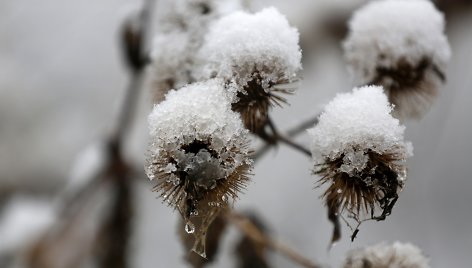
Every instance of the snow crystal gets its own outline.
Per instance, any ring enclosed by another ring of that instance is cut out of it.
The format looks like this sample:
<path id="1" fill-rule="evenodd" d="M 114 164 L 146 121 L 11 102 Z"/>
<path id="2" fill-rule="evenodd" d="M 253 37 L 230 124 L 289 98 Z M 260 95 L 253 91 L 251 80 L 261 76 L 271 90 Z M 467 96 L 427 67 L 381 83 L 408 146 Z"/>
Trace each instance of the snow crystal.
<path id="1" fill-rule="evenodd" d="M 352 93 L 348 93 L 338 94 L 325 108 L 324 112 L 320 115 L 319 122 L 314 128 L 308 130 L 312 138 L 312 151 L 314 159 L 318 163 L 322 163 L 327 158 L 334 160 L 344 154 L 343 160 L 343 164 L 340 168 L 341 172 L 351 173 L 355 170 L 360 171 L 365 168 L 368 158 L 366 154 L 369 149 L 380 154 L 390 151 L 399 146 L 405 149 L 408 156 L 411 155 L 411 144 L 403 141 L 405 127 L 399 124 L 399 121 L 391 116 L 392 107 L 389 103 L 386 96 L 383 91 L 382 87 L 376 86 L 365 86 L 367 87 L 355 88 Z"/>
<path id="2" fill-rule="evenodd" d="M 372 1 L 362 8 L 355 12 L 349 23 L 349 34 L 344 44 L 345 55 L 356 81 L 362 84 L 370 82 L 375 76 L 377 66 L 389 68 L 394 67 L 401 60 L 405 60 L 413 66 L 417 66 L 424 58 L 430 59 L 438 68 L 442 69 L 449 59 L 451 54 L 449 44 L 444 33 L 445 23 L 443 14 L 438 11 L 430 1 L 426 0 L 384 0 L 380 1 Z"/>
<path id="3" fill-rule="evenodd" d="M 424 256 L 419 248 L 409 243 L 404 243 L 396 242 L 390 245 L 383 243 L 362 249 L 352 250 L 348 255 L 343 267 L 346 268 L 364 268 L 366 263 L 370 264 L 370 267 L 386 267 L 409 268 L 430 268 L 428 259 Z"/>
<path id="4" fill-rule="evenodd" d="M 259 73 L 263 85 L 276 84 L 280 81 L 292 81 L 297 72 L 301 69 L 301 51 L 298 44 L 299 40 L 299 34 L 297 30 L 289 25 L 288 20 L 274 8 L 267 8 L 257 13 L 251 14 L 240 11 L 223 17 L 211 25 L 198 56 L 200 63 L 198 77 L 204 78 L 215 77 L 221 77 L 227 80 L 235 79 L 241 86 L 245 86 L 255 73 Z"/>
<path id="5" fill-rule="evenodd" d="M 239 114 L 231 111 L 231 102 L 235 99 L 236 89 L 226 85 L 222 79 L 214 79 L 189 85 L 176 91 L 170 91 L 163 102 L 155 106 L 148 119 L 150 128 L 151 141 L 150 158 L 162 158 L 169 155 L 177 164 L 179 168 L 191 177 L 204 177 L 205 181 L 196 181 L 203 187 L 211 188 L 211 183 L 220 178 L 224 178 L 242 164 L 250 164 L 247 145 L 248 131 L 244 128 Z M 147 171 L 149 176 L 152 180 L 155 174 L 160 173 L 152 162 Z M 195 152 L 191 152 L 184 147 L 198 142 L 202 147 Z M 175 167 L 166 165 L 161 171 L 175 171 Z M 212 151 L 217 155 L 211 155 Z"/>

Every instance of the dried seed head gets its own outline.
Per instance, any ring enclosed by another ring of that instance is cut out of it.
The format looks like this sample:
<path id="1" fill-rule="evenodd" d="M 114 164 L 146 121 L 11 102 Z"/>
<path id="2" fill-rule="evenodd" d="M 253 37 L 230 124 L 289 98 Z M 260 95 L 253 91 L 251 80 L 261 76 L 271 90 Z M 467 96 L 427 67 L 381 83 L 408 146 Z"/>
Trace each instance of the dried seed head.
<path id="1" fill-rule="evenodd" d="M 352 93 L 338 94 L 326 107 L 319 119 L 319 123 L 313 128 L 309 130 L 313 140 L 312 151 L 315 163 L 314 173 L 321 175 L 320 184 L 329 184 L 323 196 L 329 211 L 330 218 L 336 225 L 338 216 L 344 212 L 359 223 L 363 220 L 368 219 L 382 220 L 389 215 L 398 197 L 398 193 L 404 185 L 406 174 L 405 159 L 411 155 L 412 148 L 410 143 L 406 143 L 403 139 L 404 126 L 400 125 L 398 120 L 392 117 L 390 113 L 392 109 L 381 87 L 372 86 L 354 89 Z M 378 208 L 382 211 L 379 215 L 375 213 Z"/>
<path id="2" fill-rule="evenodd" d="M 427 111 L 437 94 L 438 89 L 445 80 L 444 70 L 451 54 L 449 45 L 444 32 L 445 23 L 443 14 L 438 11 L 430 1 L 424 0 L 384 0 L 371 2 L 356 12 L 349 23 L 349 34 L 344 44 L 345 56 L 356 83 L 382 85 L 385 89 L 391 103 L 395 104 L 395 114 L 401 117 L 419 117 Z"/>
<path id="3" fill-rule="evenodd" d="M 151 55 L 152 61 L 153 86 L 152 87 L 155 103 L 159 103 L 163 100 L 165 95 L 169 90 L 179 88 L 196 80 L 192 72 L 193 65 L 195 61 L 195 56 L 201 45 L 210 23 L 223 16 L 229 13 L 244 8 L 240 0 L 187 0 L 183 1 L 169 0 L 160 4 L 159 7 L 162 13 L 159 19 L 158 31 L 154 37 Z"/>
<path id="4" fill-rule="evenodd" d="M 368 267 L 383 268 L 389 268 L 393 267 L 398 268 L 430 268 L 429 260 L 424 256 L 419 248 L 409 243 L 404 243 L 396 242 L 390 245 L 384 243 L 360 249 L 350 251 L 344 263 L 343 268 L 364 268 Z"/>
<path id="5" fill-rule="evenodd" d="M 238 194 L 250 180 L 248 176 L 252 166 L 252 162 L 249 157 L 248 140 L 248 131 L 244 128 L 239 115 L 231 110 L 231 100 L 234 99 L 235 92 L 225 88 L 224 81 L 216 79 L 189 85 L 177 91 L 170 91 L 165 101 L 155 106 L 149 117 L 151 142 L 147 159 L 146 172 L 149 178 L 158 181 L 154 191 L 160 192 L 162 199 L 177 209 L 188 223 L 188 233 L 194 233 L 199 242 L 203 242 L 208 226 L 221 209 L 228 207 L 230 200 L 236 199 Z M 202 224 L 195 226 L 191 221 L 193 217 L 200 217 Z"/>
<path id="6" fill-rule="evenodd" d="M 294 89 L 294 85 L 285 86 L 295 81 L 297 72 L 301 69 L 301 52 L 298 44 L 299 40 L 299 35 L 297 30 L 289 25 L 285 17 L 274 8 L 269 8 L 255 14 L 243 12 L 235 12 L 220 19 L 211 26 L 198 55 L 197 76 L 201 78 L 219 77 L 238 85 L 238 100 L 233 106 L 233 110 L 241 114 L 246 127 L 255 132 L 266 123 L 268 110 L 271 105 L 285 102 L 284 98 L 280 97 L 277 93 L 288 93 Z"/>

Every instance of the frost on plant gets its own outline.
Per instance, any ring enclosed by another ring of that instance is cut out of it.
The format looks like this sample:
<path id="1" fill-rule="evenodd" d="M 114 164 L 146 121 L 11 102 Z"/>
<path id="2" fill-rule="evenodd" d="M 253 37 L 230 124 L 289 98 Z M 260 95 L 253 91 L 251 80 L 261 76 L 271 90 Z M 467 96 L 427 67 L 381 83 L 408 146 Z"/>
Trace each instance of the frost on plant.
<path id="1" fill-rule="evenodd" d="M 299 40 L 298 30 L 290 26 L 286 18 L 274 8 L 267 8 L 255 14 L 251 14 L 244 12 L 235 12 L 220 19 L 211 26 L 199 53 L 199 63 L 197 67 L 200 78 L 218 77 L 237 84 L 239 87 L 237 95 L 238 99 L 232 109 L 240 113 L 247 128 L 254 132 L 264 125 L 267 119 L 268 110 L 271 105 L 284 103 L 285 99 L 277 94 L 291 92 L 288 88 L 280 85 L 286 85 L 295 81 L 297 72 L 301 70 L 301 51 L 298 44 Z"/>
<path id="2" fill-rule="evenodd" d="M 157 103 L 163 100 L 166 93 L 171 89 L 179 88 L 196 80 L 192 71 L 193 65 L 195 61 L 195 55 L 202 44 L 203 38 L 207 31 L 209 24 L 224 15 L 243 8 L 241 1 L 237 0 L 173 0 L 171 1 L 163 1 L 162 6 L 166 12 L 159 18 L 159 30 L 154 38 L 151 52 L 153 80 L 154 96 Z"/>
<path id="3" fill-rule="evenodd" d="M 391 116 L 392 109 L 381 87 L 375 86 L 368 86 L 360 88 L 355 88 L 352 93 L 338 94 L 325 108 L 319 119 L 319 124 L 309 130 L 312 140 L 312 152 L 315 165 L 314 172 L 320 176 L 320 185 L 325 184 L 329 185 L 323 196 L 329 213 L 329 218 L 336 225 L 333 241 L 338 240 L 340 236 L 338 217 L 345 212 L 350 217 L 359 223 L 363 220 L 361 216 L 371 219 L 382 220 L 389 215 L 398 197 L 398 192 L 403 188 L 406 177 L 405 159 L 412 154 L 412 145 L 404 141 L 403 133 L 405 128 L 399 124 L 399 121 Z M 375 213 L 377 208 L 380 208 L 380 214 Z"/>
<path id="4" fill-rule="evenodd" d="M 195 233 L 196 241 L 204 243 L 206 231 L 209 225 L 221 210 L 227 208 L 230 201 L 236 199 L 238 194 L 249 181 L 248 175 L 252 166 L 252 162 L 249 158 L 248 139 L 248 131 L 244 128 L 239 115 L 231 110 L 231 100 L 235 98 L 235 89 L 227 88 L 222 80 L 215 79 L 204 82 L 195 83 L 175 91 L 170 91 L 163 102 L 155 106 L 149 117 L 151 142 L 147 159 L 146 172 L 149 178 L 158 181 L 155 190 L 161 193 L 161 197 L 180 212 L 187 223 L 186 228 L 187 233 Z M 204 254 L 204 244 L 202 248 L 193 248 L 197 253 Z M 197 218 L 200 225 L 196 226 L 193 218 Z"/>
<path id="5" fill-rule="evenodd" d="M 424 256 L 419 248 L 409 243 L 404 243 L 396 242 L 392 244 L 383 243 L 361 249 L 353 250 L 349 252 L 347 258 L 344 263 L 343 268 L 363 268 L 367 267 L 386 268 L 394 267 L 397 268 L 429 268 L 429 260 Z"/>
<path id="6" fill-rule="evenodd" d="M 385 89 L 391 102 L 395 105 L 395 112 L 402 117 L 419 117 L 427 110 L 437 94 L 437 90 L 445 79 L 444 69 L 450 57 L 450 48 L 444 32 L 445 23 L 443 14 L 436 9 L 430 0 L 382 0 L 371 2 L 356 12 L 349 22 L 349 34 L 344 44 L 345 55 L 356 83 L 362 85 L 369 84 L 382 85 Z"/>

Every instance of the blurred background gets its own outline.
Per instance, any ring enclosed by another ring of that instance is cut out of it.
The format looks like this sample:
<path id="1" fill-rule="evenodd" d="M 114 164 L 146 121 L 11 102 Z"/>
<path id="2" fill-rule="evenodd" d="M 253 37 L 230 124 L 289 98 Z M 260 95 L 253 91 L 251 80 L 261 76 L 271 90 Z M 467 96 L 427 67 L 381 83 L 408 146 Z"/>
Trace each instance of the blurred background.
<path id="1" fill-rule="evenodd" d="M 119 31 L 126 9 L 139 2 L 127 0 L 77 1 L 44 0 L 39 3 L 24 0 L 4 1 L 0 2 L 0 267 L 27 267 L 28 261 L 38 254 L 38 241 L 61 223 L 59 215 L 69 209 L 62 207 L 71 194 L 87 184 L 87 180 L 108 157 L 104 154 L 105 140 L 115 126 L 129 77 L 121 57 Z M 284 146 L 271 150 L 257 162 L 252 183 L 236 205 L 236 210 L 253 212 L 259 216 L 274 237 L 289 245 L 316 262 L 331 267 L 338 267 L 348 250 L 385 241 L 410 242 L 419 246 L 430 259 L 432 267 L 468 267 L 472 245 L 472 194 L 472 179 L 468 169 L 472 163 L 472 104 L 472 5 L 467 1 L 444 1 L 435 1 L 446 17 L 447 31 L 453 54 L 447 72 L 447 81 L 431 110 L 420 120 L 407 122 L 406 138 L 414 144 L 414 157 L 408 162 L 409 179 L 391 216 L 385 222 L 369 222 L 362 225 L 357 239 L 351 243 L 345 225 L 343 239 L 329 251 L 328 247 L 332 229 L 320 199 L 321 189 L 314 189 L 316 180 L 311 174 L 311 162 L 305 156 Z M 346 33 L 346 22 L 353 10 L 364 4 L 367 0 L 308 0 L 290 1 L 251 0 L 250 7 L 256 11 L 268 6 L 276 6 L 300 32 L 304 61 L 303 81 L 295 95 L 289 97 L 290 107 L 273 109 L 274 119 L 281 129 L 288 129 L 317 114 L 336 93 L 350 90 L 352 86 L 342 56 L 341 43 Z M 132 212 L 129 250 L 126 257 L 130 267 L 186 267 L 184 252 L 177 235 L 178 213 L 163 204 L 151 190 L 153 185 L 141 174 L 147 142 L 146 117 L 152 106 L 149 87 L 144 87 L 124 149 L 124 158 L 139 171 L 132 186 Z M 67 258 L 68 254 L 75 255 L 77 267 L 99 267 L 90 256 L 96 250 L 95 236 L 104 211 L 112 207 L 110 193 L 106 188 L 95 187 L 96 194 L 85 203 L 88 210 L 75 219 L 80 227 L 74 235 L 66 235 L 46 259 Z M 236 229 L 228 228 L 216 261 L 209 267 L 235 267 L 234 246 L 240 235 Z M 293 263 L 278 254 L 271 253 L 268 257 L 271 267 L 294 267 Z M 68 262 L 54 261 L 55 266 L 36 264 L 32 267 L 73 267 L 59 264 Z M 303 134 L 296 139 L 308 146 L 308 138 Z M 160 9 L 167 1 L 157 1 L 156 9 Z"/>

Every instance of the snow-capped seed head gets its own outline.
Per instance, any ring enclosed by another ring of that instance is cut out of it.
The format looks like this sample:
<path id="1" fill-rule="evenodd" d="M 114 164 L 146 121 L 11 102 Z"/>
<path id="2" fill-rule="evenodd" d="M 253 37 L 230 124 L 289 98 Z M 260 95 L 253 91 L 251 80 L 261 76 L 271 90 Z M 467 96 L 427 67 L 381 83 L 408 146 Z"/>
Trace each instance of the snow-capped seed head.
<path id="1" fill-rule="evenodd" d="M 237 192 L 247 180 L 247 173 L 251 165 L 248 148 L 248 132 L 244 129 L 239 115 L 231 110 L 231 101 L 234 97 L 235 90 L 226 89 L 223 80 L 214 79 L 203 82 L 192 84 L 176 91 L 171 91 L 160 105 L 155 106 L 149 117 L 151 144 L 147 170 L 149 177 L 158 181 L 156 190 L 161 191 L 166 200 L 170 200 L 172 204 L 178 206 L 183 205 L 188 207 L 183 211 L 188 217 L 201 199 L 212 197 L 210 201 L 220 202 L 223 195 L 228 191 L 231 197 L 236 197 Z M 215 191 L 215 196 L 209 194 Z"/>
<path id="2" fill-rule="evenodd" d="M 345 211 L 355 219 L 359 219 L 362 214 L 378 220 L 382 220 L 389 215 L 398 197 L 398 192 L 403 188 L 406 177 L 405 159 L 412 155 L 412 147 L 410 143 L 404 141 L 403 135 L 405 127 L 399 124 L 399 121 L 391 116 L 392 108 L 380 86 L 367 86 L 360 88 L 355 88 L 352 93 L 338 94 L 325 108 L 324 112 L 320 115 L 318 124 L 313 128 L 308 130 L 312 140 L 312 153 L 315 164 L 315 173 L 321 176 L 320 185 L 327 183 L 329 186 L 323 196 L 331 215 L 337 215 Z M 382 210 L 380 215 L 375 214 L 376 206 Z"/>
<path id="3" fill-rule="evenodd" d="M 254 14 L 243 12 L 235 12 L 220 19 L 210 26 L 208 33 L 198 55 L 199 60 L 198 69 L 200 78 L 219 77 L 229 82 L 235 82 L 239 87 L 237 96 L 238 100 L 233 106 L 233 110 L 241 113 L 244 123 L 250 130 L 254 131 L 266 123 L 268 108 L 273 104 L 279 104 L 286 101 L 283 97 L 277 96 L 277 92 L 290 92 L 289 89 L 280 87 L 277 85 L 288 84 L 295 81 L 297 72 L 301 69 L 301 51 L 299 45 L 299 35 L 297 30 L 290 26 L 286 18 L 274 8 L 268 8 Z"/>
<path id="4" fill-rule="evenodd" d="M 382 85 L 385 89 L 391 103 L 395 104 L 395 113 L 401 117 L 418 117 L 426 112 L 437 94 L 437 90 L 445 79 L 444 69 L 450 57 L 450 48 L 447 38 L 444 33 L 445 23 L 444 16 L 435 7 L 431 1 L 425 0 L 382 0 L 370 2 L 362 8 L 355 12 L 349 23 L 349 34 L 344 43 L 345 56 L 356 83 Z"/>
<path id="5" fill-rule="evenodd" d="M 236 199 L 238 194 L 249 181 L 248 175 L 252 166 L 252 161 L 249 157 L 248 142 L 248 132 L 244 127 L 239 115 L 231 110 L 231 102 L 235 97 L 235 90 L 225 88 L 225 83 L 217 78 L 206 81 L 189 85 L 176 91 L 170 91 L 163 102 L 155 106 L 149 117 L 150 135 L 151 141 L 145 169 L 149 179 L 158 181 L 154 191 L 160 192 L 163 199 L 179 210 L 183 217 L 188 223 L 188 233 L 194 233 L 200 237 L 204 236 L 205 230 L 214 218 L 217 210 L 228 207 L 229 202 L 228 198 Z M 190 222 L 196 216 L 201 217 L 203 224 L 196 226 Z"/>
<path id="6" fill-rule="evenodd" d="M 196 80 L 192 72 L 193 65 L 195 61 L 195 56 L 203 41 L 203 39 L 208 29 L 208 25 L 215 20 L 229 13 L 244 8 L 240 0 L 172 0 L 172 1 L 161 4 L 169 10 L 160 19 L 160 29 L 154 38 L 151 56 L 152 61 L 153 87 L 152 86 L 155 103 L 158 103 L 163 100 L 165 95 L 169 90 L 179 88 Z"/>
<path id="7" fill-rule="evenodd" d="M 393 267 L 398 268 L 430 268 L 429 260 L 424 256 L 419 248 L 409 243 L 404 243 L 396 242 L 392 244 L 383 243 L 361 249 L 358 249 L 350 251 L 343 265 L 343 268 L 363 268 L 368 267 L 385 268 L 389 268 Z"/>

